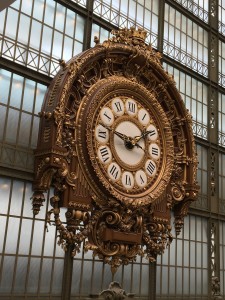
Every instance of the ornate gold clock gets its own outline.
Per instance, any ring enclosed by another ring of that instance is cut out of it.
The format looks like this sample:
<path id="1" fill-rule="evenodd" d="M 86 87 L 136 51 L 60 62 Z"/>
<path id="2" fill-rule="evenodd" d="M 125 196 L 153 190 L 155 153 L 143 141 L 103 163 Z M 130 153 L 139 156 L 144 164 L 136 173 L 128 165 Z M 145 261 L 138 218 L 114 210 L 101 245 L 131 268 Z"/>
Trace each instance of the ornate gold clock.
<path id="1" fill-rule="evenodd" d="M 81 165 L 87 165 L 86 176 L 89 177 L 90 185 L 93 181 L 99 188 L 99 190 L 109 194 L 122 202 L 126 205 L 138 205 L 142 206 L 154 202 L 165 190 L 168 184 L 172 172 L 173 158 L 173 143 L 172 134 L 167 117 L 154 95 L 138 83 L 131 82 L 124 78 L 115 76 L 108 79 L 103 79 L 96 84 L 94 89 L 90 91 L 84 99 L 78 117 L 78 135 L 83 144 L 79 145 L 77 150 L 81 161 Z"/>
<path id="2" fill-rule="evenodd" d="M 53 185 L 55 195 L 51 198 L 52 210 L 47 214 L 48 220 L 53 213 L 60 238 L 58 242 L 66 247 L 72 246 L 74 256 L 84 242 L 86 249 L 92 249 L 95 254 L 111 265 L 113 273 L 122 264 L 126 264 L 135 259 L 138 254 L 145 255 L 150 261 L 155 260 L 157 255 L 162 253 L 172 239 L 170 219 L 171 210 L 174 211 L 176 232 L 179 233 L 190 205 L 197 197 L 198 187 L 196 180 L 197 162 L 191 118 L 177 89 L 173 78 L 163 70 L 160 59 L 160 55 L 145 43 L 146 31 L 132 28 L 115 31 L 113 37 L 101 44 L 95 38 L 96 46 L 71 59 L 68 63 L 61 62 L 61 68 L 49 87 L 40 116 L 41 118 L 38 145 L 35 155 L 35 173 L 33 201 L 33 212 L 37 215 L 44 200 L 44 193 Z M 67 207 L 66 226 L 60 221 L 60 207 Z"/>

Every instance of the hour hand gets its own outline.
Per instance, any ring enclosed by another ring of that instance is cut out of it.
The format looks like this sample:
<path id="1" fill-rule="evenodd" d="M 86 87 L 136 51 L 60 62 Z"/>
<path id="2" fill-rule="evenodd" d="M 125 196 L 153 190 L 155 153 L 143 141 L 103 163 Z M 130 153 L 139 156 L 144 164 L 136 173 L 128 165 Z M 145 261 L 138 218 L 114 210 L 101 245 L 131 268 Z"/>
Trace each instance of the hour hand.
<path id="1" fill-rule="evenodd" d="M 107 129 L 111 131 L 116 135 L 121 138 L 121 139 L 125 141 L 129 140 L 129 136 L 128 138 L 126 135 L 119 132 L 108 126 L 101 122 L 100 125 L 101 125 Z"/>

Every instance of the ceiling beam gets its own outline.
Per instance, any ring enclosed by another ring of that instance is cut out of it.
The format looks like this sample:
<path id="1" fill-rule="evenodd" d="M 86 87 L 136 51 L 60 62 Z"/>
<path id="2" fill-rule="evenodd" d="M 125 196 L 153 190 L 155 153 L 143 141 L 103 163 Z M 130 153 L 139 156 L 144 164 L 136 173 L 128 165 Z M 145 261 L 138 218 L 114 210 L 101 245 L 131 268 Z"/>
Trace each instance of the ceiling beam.
<path id="1" fill-rule="evenodd" d="M 6 8 L 14 2 L 16 1 L 14 0 L 3 0 L 5 1 L 0 1 L 0 11 L 4 10 Z"/>

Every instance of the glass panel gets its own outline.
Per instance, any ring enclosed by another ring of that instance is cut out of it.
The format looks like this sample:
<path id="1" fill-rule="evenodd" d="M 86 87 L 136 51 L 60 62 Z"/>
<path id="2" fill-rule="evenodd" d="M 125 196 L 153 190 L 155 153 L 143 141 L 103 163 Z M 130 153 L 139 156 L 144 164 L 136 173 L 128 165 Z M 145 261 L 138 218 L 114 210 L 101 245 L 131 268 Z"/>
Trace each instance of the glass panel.
<path id="1" fill-rule="evenodd" d="M 31 32 L 30 37 L 30 47 L 37 48 L 39 48 L 40 44 L 41 34 L 42 24 L 34 20 L 32 20 Z"/>
<path id="2" fill-rule="evenodd" d="M 29 34 L 30 22 L 30 18 L 22 14 L 20 16 L 19 27 L 18 36 L 18 40 L 23 43 L 26 44 L 28 43 Z"/>
<path id="3" fill-rule="evenodd" d="M 71 293 L 72 297 L 74 295 L 79 295 L 80 293 L 80 285 L 81 275 L 80 277 L 81 271 L 81 263 L 80 259 L 78 262 L 78 260 L 74 260 L 73 269 L 73 275 L 72 280 Z"/>
<path id="4" fill-rule="evenodd" d="M 55 31 L 54 34 L 54 39 L 53 46 L 52 55 L 57 58 L 58 58 L 58 59 L 62 57 L 62 44 L 63 36 L 62 34 Z"/>
<path id="5" fill-rule="evenodd" d="M 31 148 L 34 149 L 36 148 L 37 144 L 38 137 L 39 123 L 40 120 L 39 117 L 34 117 L 33 120 L 33 125 L 31 137 Z"/>
<path id="6" fill-rule="evenodd" d="M 26 282 L 28 263 L 28 257 L 18 257 L 17 260 L 16 271 L 15 276 L 14 289 L 13 287 L 14 293 L 24 293 L 25 291 Z"/>
<path id="7" fill-rule="evenodd" d="M 13 9 L 9 8 L 8 7 L 7 19 L 5 33 L 5 35 L 13 39 L 17 38 L 16 37 L 17 26 L 18 18 L 18 12 Z"/>
<path id="8" fill-rule="evenodd" d="M 65 33 L 70 36 L 73 37 L 74 35 L 75 24 L 76 20 L 76 16 L 74 12 L 70 10 L 67 10 L 66 23 Z"/>
<path id="9" fill-rule="evenodd" d="M 23 100 L 22 109 L 26 111 L 31 112 L 33 111 L 34 101 L 34 96 L 36 83 L 35 82 L 31 80 L 25 79 L 25 83 L 23 96 Z"/>
<path id="10" fill-rule="evenodd" d="M 21 113 L 20 123 L 19 134 L 18 142 L 17 144 L 24 147 L 28 147 L 30 143 L 30 136 L 31 126 L 32 116 L 28 114 L 25 113 Z"/>
<path id="11" fill-rule="evenodd" d="M 43 239 L 43 234 L 45 234 L 45 222 L 41 221 L 35 220 L 34 225 L 34 229 L 32 237 L 32 249 L 31 254 L 34 255 L 41 255 L 42 251 Z"/>
<path id="12" fill-rule="evenodd" d="M 42 48 L 41 46 L 42 52 L 46 53 L 50 53 L 51 49 L 52 39 L 53 34 L 53 30 L 50 28 L 46 26 L 43 26 L 42 44 Z"/>
<path id="13" fill-rule="evenodd" d="M 11 74 L 12 73 L 5 70 L 1 69 L 0 70 L 0 102 L 6 104 L 8 103 L 8 99 L 10 87 Z"/>
<path id="14" fill-rule="evenodd" d="M 63 54 L 62 56 L 65 61 L 67 61 L 73 56 L 72 51 L 73 53 L 73 39 L 71 38 L 65 37 L 63 49 Z"/>
<path id="15" fill-rule="evenodd" d="M 7 214 L 8 210 L 10 193 L 11 184 L 11 180 L 7 178 L 3 177 L 0 177 L 0 200 L 1 206 L 0 213 L 3 214 Z"/>
<path id="16" fill-rule="evenodd" d="M 163 295 L 168 294 L 168 267 L 162 267 L 162 285 L 161 292 Z"/>
<path id="17" fill-rule="evenodd" d="M 44 255 L 47 256 L 53 256 L 53 253 L 55 244 L 56 234 L 56 230 L 55 226 L 48 226 L 48 231 L 46 233 L 45 238 L 44 251 Z"/>
<path id="18" fill-rule="evenodd" d="M 32 194 L 32 184 L 28 182 L 26 182 L 24 193 L 25 193 L 24 197 L 23 210 L 23 215 L 24 217 L 28 217 L 32 218 L 33 217 L 33 213 L 31 209 L 31 202 L 30 198 Z"/>
<path id="19" fill-rule="evenodd" d="M 131 282 L 132 274 L 132 267 L 131 269 L 132 265 L 130 264 L 126 266 L 124 266 L 123 281 L 123 289 L 128 293 L 132 292 L 131 291 L 131 286 L 132 280 Z M 145 276 L 144 279 L 145 280 L 146 280 Z"/>
<path id="20" fill-rule="evenodd" d="M 133 275 L 132 281 L 133 279 L 132 285 L 132 289 L 131 293 L 135 293 L 133 294 L 138 295 L 140 291 L 140 287 L 141 275 L 140 277 L 141 271 L 141 264 L 133 264 L 133 272 L 132 277 Z"/>
<path id="21" fill-rule="evenodd" d="M 23 254 L 28 255 L 30 250 L 30 246 L 32 230 L 32 220 L 24 219 L 22 220 L 21 229 L 20 237 L 19 248 L 19 254 Z M 31 202 L 30 205 L 31 207 Z"/>
<path id="22" fill-rule="evenodd" d="M 6 116 L 6 107 L 2 106 L 1 104 L 0 107 L 0 141 L 3 141 L 4 137 L 5 122 Z"/>
<path id="23" fill-rule="evenodd" d="M 0 10 L 0 34 L 4 33 L 3 32 L 5 20 L 6 10 L 2 10 L 1 12 Z M 1 42 L 0 44 L 1 46 Z"/>
<path id="24" fill-rule="evenodd" d="M 0 240 L 0 253 L 4 252 L 3 251 L 3 245 L 4 241 L 3 237 L 5 236 L 6 222 L 6 217 L 2 216 L 0 216 L 0 235 L 2 238 Z"/>
<path id="25" fill-rule="evenodd" d="M 43 259 L 42 267 L 41 272 L 40 293 L 48 293 L 50 292 L 50 288 L 52 272 L 52 264 L 53 260 L 51 259 Z"/>
<path id="26" fill-rule="evenodd" d="M 10 209 L 10 214 L 13 215 L 20 216 L 21 214 L 22 205 L 23 199 L 24 186 L 24 182 L 20 181 L 13 180 L 13 186 L 11 198 Z"/>
<path id="27" fill-rule="evenodd" d="M 182 277 L 183 279 L 182 272 L 183 272 L 182 268 L 177 268 L 177 274 L 176 289 L 176 294 L 180 295 L 181 293 L 182 295 L 183 286 Z"/>
<path id="28" fill-rule="evenodd" d="M 3 263 L 2 270 L 1 276 L 2 275 L 0 283 L 0 294 L 9 293 L 11 292 L 12 285 L 14 272 L 15 258 L 16 257 L 10 256 L 4 256 L 4 259 L 2 259 Z"/>
<path id="29" fill-rule="evenodd" d="M 93 274 L 93 281 L 92 288 L 91 292 L 94 294 L 98 294 L 102 289 L 102 283 L 103 277 L 102 279 L 103 272 L 102 274 L 103 268 L 103 264 L 104 263 L 95 261 L 94 265 Z"/>
<path id="30" fill-rule="evenodd" d="M 92 262 L 90 261 L 84 261 L 83 264 L 83 271 L 82 282 L 81 293 L 83 294 L 87 294 L 87 286 L 90 286 L 92 271 Z"/>
<path id="31" fill-rule="evenodd" d="M 55 22 L 55 28 L 59 30 L 60 31 L 64 31 L 65 19 L 66 8 L 61 5 L 57 3 L 56 19 Z"/>
<path id="32" fill-rule="evenodd" d="M 38 289 L 39 282 L 40 270 L 41 259 L 39 258 L 35 258 L 31 257 L 30 260 L 29 270 L 28 277 L 27 292 L 30 293 L 36 293 Z"/>
<path id="33" fill-rule="evenodd" d="M 12 85 L 11 89 L 10 100 L 10 105 L 16 108 L 20 108 L 21 106 L 22 93 L 23 89 L 24 78 L 18 75 L 14 74 L 13 75 Z"/>
<path id="34" fill-rule="evenodd" d="M 53 278 L 52 293 L 59 295 L 61 295 L 63 279 L 64 263 L 65 262 L 61 259 L 55 259 L 54 263 Z"/>
<path id="35" fill-rule="evenodd" d="M 35 114 L 38 114 L 41 110 L 41 109 L 43 102 L 46 90 L 47 90 L 47 87 L 41 84 L 37 84 L 36 96 L 35 107 Z"/>
<path id="36" fill-rule="evenodd" d="M 17 243 L 18 243 L 20 219 L 16 218 L 13 218 L 9 217 L 7 231 L 6 241 L 5 252 L 8 254 L 15 254 L 17 251 Z"/>
<path id="37" fill-rule="evenodd" d="M 46 0 L 45 9 L 45 11 L 44 22 L 48 25 L 52 27 L 53 26 L 54 16 L 55 9 L 56 3 L 50 0 Z"/>
<path id="38" fill-rule="evenodd" d="M 21 5 L 22 5 L 21 7 L 21 11 L 25 13 L 26 14 L 30 15 L 32 10 L 32 5 L 33 1 L 29 0 L 31 1 L 22 1 Z"/>

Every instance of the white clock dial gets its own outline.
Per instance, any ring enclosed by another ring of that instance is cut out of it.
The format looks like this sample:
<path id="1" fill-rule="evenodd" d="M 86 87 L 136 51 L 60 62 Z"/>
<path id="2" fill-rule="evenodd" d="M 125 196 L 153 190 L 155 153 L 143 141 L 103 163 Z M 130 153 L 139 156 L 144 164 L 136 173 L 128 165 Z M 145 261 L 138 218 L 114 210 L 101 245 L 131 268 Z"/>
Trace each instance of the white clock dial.
<path id="1" fill-rule="evenodd" d="M 134 178 L 132 173 L 127 171 L 125 171 L 124 173 L 123 171 L 121 182 L 122 180 L 122 183 L 124 187 L 124 188 L 128 189 L 132 189 L 134 186 Z"/>
<path id="2" fill-rule="evenodd" d="M 102 144 L 106 144 L 108 142 L 109 138 L 109 133 L 108 129 L 107 129 L 101 125 L 98 125 L 95 130 L 95 137 L 98 142 Z"/>
<path id="3" fill-rule="evenodd" d="M 113 111 L 116 116 L 122 116 L 124 114 L 125 110 L 124 104 L 122 100 L 118 97 L 116 98 L 114 98 L 111 103 L 111 106 Z"/>
<path id="4" fill-rule="evenodd" d="M 149 146 L 149 153 L 152 158 L 156 160 L 158 160 L 160 157 L 160 150 L 159 146 L 155 143 L 151 143 Z"/>
<path id="5" fill-rule="evenodd" d="M 156 174 L 157 170 L 157 169 L 156 165 L 154 161 L 150 159 L 148 159 L 145 164 L 145 169 L 147 174 L 152 177 Z"/>
<path id="6" fill-rule="evenodd" d="M 150 120 L 150 116 L 147 110 L 142 108 L 138 111 L 138 119 L 141 124 L 145 126 L 146 125 L 148 124 Z"/>
<path id="7" fill-rule="evenodd" d="M 147 184 L 147 177 L 146 173 L 142 170 L 138 170 L 135 174 L 135 180 L 137 185 L 141 188 L 145 187 Z"/>
<path id="8" fill-rule="evenodd" d="M 154 141 L 156 141 L 158 138 L 158 132 L 155 126 L 151 124 L 147 127 L 147 131 L 149 131 L 148 135 L 147 135 L 149 140 Z"/>
<path id="9" fill-rule="evenodd" d="M 121 176 L 121 169 L 119 165 L 117 163 L 113 162 L 108 166 L 107 171 L 108 175 L 111 180 L 115 182 L 119 180 Z"/>
<path id="10" fill-rule="evenodd" d="M 126 110 L 127 114 L 131 116 L 135 116 L 137 114 L 138 110 L 137 102 L 130 98 L 128 98 L 125 103 Z"/>
<path id="11" fill-rule="evenodd" d="M 100 161 L 104 164 L 106 164 L 110 163 L 112 159 L 112 155 L 111 151 L 109 147 L 104 145 L 105 146 L 100 146 L 98 149 L 98 157 Z"/>
<path id="12" fill-rule="evenodd" d="M 101 109 L 100 113 L 100 117 L 102 121 L 105 125 L 110 126 L 113 124 L 114 120 L 114 115 L 111 109 L 107 107 L 105 107 Z"/>
<path id="13" fill-rule="evenodd" d="M 143 148 L 142 149 L 135 146 L 131 149 L 127 149 L 125 145 L 125 141 L 120 137 L 115 134 L 114 135 L 114 145 L 116 153 L 121 160 L 122 161 L 126 164 L 130 166 L 134 166 L 141 162 L 145 154 L 144 150 L 145 148 L 145 144 L 143 139 L 138 142 L 139 146 Z M 119 123 L 120 124 L 116 127 L 116 131 L 130 137 L 140 136 L 141 132 L 139 128 L 133 122 L 127 121 L 126 121 Z"/>

